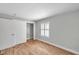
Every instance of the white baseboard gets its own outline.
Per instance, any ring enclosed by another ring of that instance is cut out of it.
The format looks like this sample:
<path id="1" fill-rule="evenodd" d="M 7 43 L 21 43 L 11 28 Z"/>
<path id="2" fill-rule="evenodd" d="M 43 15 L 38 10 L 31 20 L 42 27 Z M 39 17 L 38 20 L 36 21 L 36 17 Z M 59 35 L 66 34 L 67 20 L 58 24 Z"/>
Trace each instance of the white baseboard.
<path id="1" fill-rule="evenodd" d="M 0 50 L 4 50 L 10 48 L 11 48 L 19 44 L 26 43 L 27 41 L 27 40 L 24 42 L 17 43 L 15 44 L 10 46 L 0 49 Z"/>
<path id="2" fill-rule="evenodd" d="M 62 46 L 58 45 L 57 44 L 46 41 L 45 40 L 37 39 L 38 40 L 45 42 L 52 45 L 65 50 L 75 54 L 78 55 L 79 55 L 79 53 L 75 51 L 71 50 L 73 49 L 66 48 Z"/>

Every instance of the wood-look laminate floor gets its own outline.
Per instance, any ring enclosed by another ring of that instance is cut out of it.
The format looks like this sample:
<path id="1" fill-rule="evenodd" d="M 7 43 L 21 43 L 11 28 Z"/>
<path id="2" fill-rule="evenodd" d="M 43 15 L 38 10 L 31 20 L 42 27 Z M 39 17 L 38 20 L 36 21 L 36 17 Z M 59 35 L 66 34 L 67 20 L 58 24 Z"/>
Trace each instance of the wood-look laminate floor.
<path id="1" fill-rule="evenodd" d="M 3 50 L 1 52 L 2 55 L 74 55 L 74 53 L 69 52 L 62 49 L 56 47 L 47 43 L 37 40 L 29 40 L 25 43 L 24 43 L 14 46 L 14 47 Z"/>

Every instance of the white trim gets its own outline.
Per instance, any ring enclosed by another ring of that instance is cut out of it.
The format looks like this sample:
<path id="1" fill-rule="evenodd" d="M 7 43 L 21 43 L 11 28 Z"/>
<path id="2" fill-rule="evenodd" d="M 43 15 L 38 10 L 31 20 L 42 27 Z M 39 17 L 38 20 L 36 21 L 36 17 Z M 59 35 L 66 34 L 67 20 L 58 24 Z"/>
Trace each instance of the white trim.
<path id="1" fill-rule="evenodd" d="M 62 46 L 58 45 L 54 43 L 49 42 L 44 40 L 38 39 L 35 40 L 39 40 L 47 43 L 57 47 L 65 50 L 75 54 L 79 55 L 79 53 L 71 49 L 66 48 Z"/>
<path id="2" fill-rule="evenodd" d="M 34 25 L 33 32 L 34 40 L 35 38 L 35 22 Z"/>
<path id="3" fill-rule="evenodd" d="M 49 31 L 50 27 L 50 22 L 44 22 L 40 24 L 41 30 L 40 28 L 41 33 L 40 31 L 40 36 L 48 37 L 48 39 L 50 35 Z M 47 29 L 46 30 L 46 25 L 49 25 L 49 28 Z M 45 32 L 48 31 L 48 34 Z M 42 27 L 43 25 L 43 29 Z M 43 31 L 43 32 L 42 33 L 42 31 Z"/>
<path id="4" fill-rule="evenodd" d="M 0 51 L 3 50 L 7 49 L 12 48 L 20 44 L 27 43 L 27 41 L 25 42 L 23 42 L 16 44 L 13 45 L 5 48 L 0 49 Z"/>
<path id="5" fill-rule="evenodd" d="M 35 40 L 35 22 L 28 21 L 28 22 L 25 23 L 28 24 L 26 23 L 33 24 L 33 37 Z M 27 27 L 27 25 L 25 26 Z M 29 39 L 28 37 L 27 39 Z M 27 29 L 28 28 L 26 28 L 26 29 Z M 27 37 L 27 34 L 26 35 Z"/>

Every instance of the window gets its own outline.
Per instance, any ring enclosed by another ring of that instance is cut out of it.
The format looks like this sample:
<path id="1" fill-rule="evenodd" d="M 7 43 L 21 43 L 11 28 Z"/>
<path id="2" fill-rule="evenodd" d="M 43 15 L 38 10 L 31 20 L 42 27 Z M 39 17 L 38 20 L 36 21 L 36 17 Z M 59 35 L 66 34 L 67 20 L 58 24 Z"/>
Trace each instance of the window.
<path id="1" fill-rule="evenodd" d="M 44 36 L 49 37 L 49 22 L 45 23 L 42 23 L 41 26 L 41 36 Z"/>

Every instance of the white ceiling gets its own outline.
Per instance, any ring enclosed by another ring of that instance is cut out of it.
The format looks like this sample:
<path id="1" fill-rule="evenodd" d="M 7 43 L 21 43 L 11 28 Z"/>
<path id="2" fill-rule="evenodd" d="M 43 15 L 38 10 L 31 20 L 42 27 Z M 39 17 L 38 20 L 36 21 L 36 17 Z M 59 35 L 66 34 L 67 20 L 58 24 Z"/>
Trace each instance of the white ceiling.
<path id="1" fill-rule="evenodd" d="M 6 14 L 13 16 L 19 17 L 29 20 L 37 20 L 48 17 L 52 16 L 65 12 L 77 10 L 79 9 L 79 4 L 75 3 L 76 4 L 72 3 L 73 4 L 69 3 L 71 4 L 65 3 L 61 4 L 63 3 L 0 3 L 0 13 L 3 14 L 1 13 Z"/>

